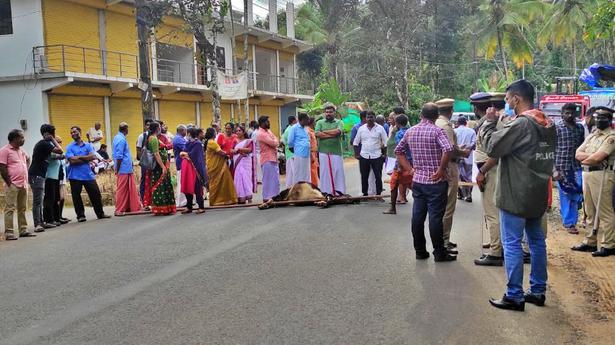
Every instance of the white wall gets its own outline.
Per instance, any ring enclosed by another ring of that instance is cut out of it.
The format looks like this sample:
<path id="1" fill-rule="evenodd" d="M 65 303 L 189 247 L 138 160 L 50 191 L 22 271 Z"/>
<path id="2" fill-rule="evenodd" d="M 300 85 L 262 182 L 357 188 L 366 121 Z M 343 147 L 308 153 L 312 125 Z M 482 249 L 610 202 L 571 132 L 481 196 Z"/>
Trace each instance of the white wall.
<path id="1" fill-rule="evenodd" d="M 0 77 L 5 76 L 16 76 L 33 74 L 32 48 L 36 46 L 40 46 L 44 44 L 43 31 L 43 24 L 41 4 L 41 0 L 10 0 L 13 20 L 13 35 L 0 35 L 0 50 L 2 58 L 0 64 Z"/>
<path id="2" fill-rule="evenodd" d="M 27 120 L 26 141 L 25 146 L 26 152 L 31 153 L 34 145 L 40 138 L 39 128 L 47 119 L 47 113 L 46 106 L 43 99 L 45 95 L 41 89 L 41 82 L 29 81 L 16 81 L 12 82 L 0 82 L 0 145 L 4 145 L 7 141 L 8 132 L 13 129 L 21 129 L 20 124 L 21 119 Z"/>
<path id="3" fill-rule="evenodd" d="M 227 35 L 218 35 L 217 40 L 217 45 L 220 47 L 224 47 L 225 51 L 225 60 L 226 68 L 230 70 L 231 68 L 232 70 L 233 58 L 233 53 L 230 36 L 230 32 L 227 37 Z"/>

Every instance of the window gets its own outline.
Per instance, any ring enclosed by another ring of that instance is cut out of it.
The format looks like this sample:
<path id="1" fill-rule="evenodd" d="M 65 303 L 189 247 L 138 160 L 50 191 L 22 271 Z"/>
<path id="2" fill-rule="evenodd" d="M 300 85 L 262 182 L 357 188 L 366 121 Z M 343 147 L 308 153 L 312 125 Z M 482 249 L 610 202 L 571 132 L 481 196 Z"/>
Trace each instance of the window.
<path id="1" fill-rule="evenodd" d="M 0 35 L 8 35 L 13 34 L 12 17 L 10 0 L 0 0 Z"/>

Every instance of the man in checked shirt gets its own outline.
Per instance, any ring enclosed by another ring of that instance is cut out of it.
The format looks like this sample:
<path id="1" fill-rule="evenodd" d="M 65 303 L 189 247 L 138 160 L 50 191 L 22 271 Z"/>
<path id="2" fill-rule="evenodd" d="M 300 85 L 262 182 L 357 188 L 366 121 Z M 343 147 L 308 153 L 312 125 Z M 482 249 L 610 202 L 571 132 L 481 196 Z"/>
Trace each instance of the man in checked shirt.
<path id="1" fill-rule="evenodd" d="M 446 170 L 453 147 L 443 130 L 434 124 L 438 116 L 438 106 L 433 103 L 428 103 L 423 106 L 421 113 L 421 122 L 407 131 L 395 150 L 398 162 L 402 169 L 414 172 L 412 190 L 414 198 L 412 220 L 412 231 L 417 260 L 423 260 L 429 258 L 429 254 L 426 249 L 426 241 L 424 232 L 426 215 L 429 214 L 429 228 L 433 249 L 434 258 L 436 262 L 456 260 L 456 256 L 450 255 L 444 245 L 443 232 L 443 218 L 447 202 L 448 183 L 446 174 Z M 405 154 L 408 149 L 412 152 L 413 162 L 411 166 Z"/>
<path id="2" fill-rule="evenodd" d="M 576 122 L 577 109 L 577 105 L 573 103 L 567 103 L 562 108 L 562 120 L 556 124 L 557 136 L 557 145 L 555 149 L 555 165 L 554 180 L 558 182 L 560 201 L 560 211 L 563 224 L 565 229 L 572 234 L 578 234 L 576 227 L 578 219 L 580 206 L 583 199 L 582 180 L 582 171 L 580 163 L 575 158 L 575 154 L 578 147 L 584 142 L 584 129 L 582 125 Z"/>

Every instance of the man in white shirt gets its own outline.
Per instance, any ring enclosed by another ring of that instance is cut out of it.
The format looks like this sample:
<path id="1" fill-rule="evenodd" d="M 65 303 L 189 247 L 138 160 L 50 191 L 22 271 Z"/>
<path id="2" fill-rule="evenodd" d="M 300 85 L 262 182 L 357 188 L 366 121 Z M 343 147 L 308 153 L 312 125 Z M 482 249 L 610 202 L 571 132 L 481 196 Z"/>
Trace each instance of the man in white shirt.
<path id="1" fill-rule="evenodd" d="M 467 118 L 460 116 L 457 122 L 458 127 L 454 130 L 457 137 L 457 143 L 460 148 L 471 150 L 469 156 L 465 158 L 460 158 L 458 166 L 459 168 L 460 181 L 472 183 L 473 153 L 476 146 L 476 132 L 467 126 Z M 459 188 L 458 198 L 472 203 L 472 186 L 463 186 Z"/>
<path id="2" fill-rule="evenodd" d="M 95 151 L 101 150 L 100 149 L 103 138 L 103 133 L 101 129 L 101 123 L 97 122 L 92 129 L 91 127 L 86 134 L 89 143 L 91 143 L 94 148 Z"/>
<path id="3" fill-rule="evenodd" d="M 376 181 L 376 194 L 379 195 L 382 193 L 382 173 L 384 160 L 383 147 L 386 147 L 387 137 L 385 129 L 380 125 L 375 122 L 375 112 L 369 111 L 366 118 L 366 123 L 359 128 L 353 143 L 355 153 L 355 157 L 359 160 L 361 177 L 362 191 L 364 196 L 368 196 L 368 183 L 370 171 L 373 171 Z"/>

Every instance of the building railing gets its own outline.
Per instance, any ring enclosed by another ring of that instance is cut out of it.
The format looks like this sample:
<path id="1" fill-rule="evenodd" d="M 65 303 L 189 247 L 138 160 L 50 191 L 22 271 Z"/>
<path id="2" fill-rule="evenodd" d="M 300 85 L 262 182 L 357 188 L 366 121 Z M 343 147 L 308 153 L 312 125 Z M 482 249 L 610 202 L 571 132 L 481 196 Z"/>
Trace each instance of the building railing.
<path id="1" fill-rule="evenodd" d="M 33 60 L 34 72 L 38 74 L 60 72 L 71 72 L 103 76 L 135 79 L 139 79 L 139 62 L 138 55 L 90 48 L 59 44 L 59 45 L 38 46 L 33 48 Z M 208 85 L 212 68 L 199 63 L 177 61 L 166 59 L 156 58 L 152 60 L 156 69 L 156 74 L 154 80 L 166 82 L 194 85 Z M 302 90 L 298 79 L 289 77 L 255 72 L 249 72 L 248 89 L 285 94 L 296 94 L 313 95 L 313 90 Z M 226 73 L 233 72 L 227 69 L 222 71 Z"/>
<path id="2" fill-rule="evenodd" d="M 33 48 L 33 60 L 34 72 L 38 74 L 42 73 L 59 72 L 70 72 L 135 79 L 139 77 L 139 69 L 138 56 L 133 54 L 90 48 L 60 44 L 58 45 L 38 46 Z"/>
<path id="3" fill-rule="evenodd" d="M 205 65 L 198 63 L 178 61 L 174 60 L 157 58 L 156 60 L 157 80 L 159 81 L 188 84 L 206 85 L 207 81 L 207 74 Z"/>

